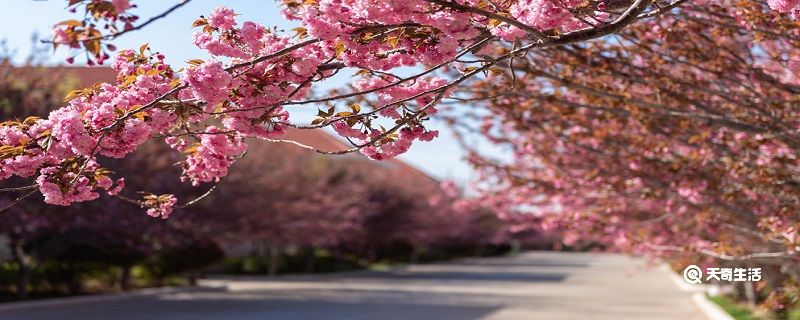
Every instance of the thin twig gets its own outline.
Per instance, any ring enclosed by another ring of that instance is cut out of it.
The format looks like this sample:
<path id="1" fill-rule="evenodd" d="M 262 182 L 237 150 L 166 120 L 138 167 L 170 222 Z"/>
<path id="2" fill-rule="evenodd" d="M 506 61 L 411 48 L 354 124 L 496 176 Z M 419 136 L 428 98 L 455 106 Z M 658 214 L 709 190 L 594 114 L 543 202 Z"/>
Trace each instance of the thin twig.
<path id="1" fill-rule="evenodd" d="M 1 213 L 14 206 L 21 201 L 26 198 L 38 191 L 38 188 L 33 190 L 19 197 L 13 201 L 13 202 L 6 206 L 1 209 L 0 208 L 0 213 Z"/>
<path id="2" fill-rule="evenodd" d="M 34 184 L 32 185 L 31 185 L 20 187 L 14 187 L 4 188 L 0 189 L 0 192 L 11 192 L 24 191 L 38 188 L 38 185 Z"/>
<path id="3" fill-rule="evenodd" d="M 143 23 L 139 25 L 132 28 L 117 32 L 109 34 L 98 36 L 86 38 L 78 40 L 79 41 L 106 40 L 112 40 L 117 38 L 127 33 L 139 30 L 160 19 L 164 18 L 176 10 L 185 5 L 192 0 L 183 0 L 176 4 L 160 14 L 152 17 Z M 41 40 L 41 42 L 46 43 L 68 44 L 70 42 L 57 42 L 50 40 Z"/>

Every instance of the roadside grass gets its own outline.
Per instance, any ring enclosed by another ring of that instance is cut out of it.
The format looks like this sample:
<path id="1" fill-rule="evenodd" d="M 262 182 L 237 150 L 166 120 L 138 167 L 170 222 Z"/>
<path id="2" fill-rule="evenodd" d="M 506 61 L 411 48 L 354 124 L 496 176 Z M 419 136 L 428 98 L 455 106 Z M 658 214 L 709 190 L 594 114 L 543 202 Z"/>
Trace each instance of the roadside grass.
<path id="1" fill-rule="evenodd" d="M 737 320 L 759 320 L 764 318 L 757 317 L 752 310 L 742 305 L 727 297 L 723 296 L 709 296 L 708 298 L 719 306 L 732 317 Z"/>

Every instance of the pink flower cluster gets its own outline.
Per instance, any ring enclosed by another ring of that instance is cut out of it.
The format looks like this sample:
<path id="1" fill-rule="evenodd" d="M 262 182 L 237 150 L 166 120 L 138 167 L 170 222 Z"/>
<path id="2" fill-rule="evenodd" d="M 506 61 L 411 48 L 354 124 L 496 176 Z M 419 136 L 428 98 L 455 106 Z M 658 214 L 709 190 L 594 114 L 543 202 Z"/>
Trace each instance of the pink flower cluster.
<path id="1" fill-rule="evenodd" d="M 311 36 L 325 41 L 325 48 L 334 48 L 337 41 L 343 43 L 348 49 L 341 53 L 340 60 L 349 66 L 357 66 L 381 70 L 386 70 L 400 66 L 410 66 L 420 62 L 432 64 L 441 62 L 455 54 L 460 41 L 472 39 L 480 33 L 470 22 L 469 15 L 450 11 L 442 11 L 431 14 L 427 13 L 428 2 L 418 0 L 374 2 L 376 1 L 357 0 L 359 1 L 319 1 L 314 5 L 306 5 L 295 7 L 287 7 L 283 14 L 289 19 L 300 20 Z M 432 26 L 442 32 L 429 39 L 416 39 L 408 38 L 398 39 L 398 43 L 388 43 L 377 39 L 365 42 L 355 41 L 351 35 L 362 25 L 400 25 L 405 23 L 415 23 Z"/>
<path id="2" fill-rule="evenodd" d="M 536 28 L 540 30 L 557 30 L 570 31 L 587 27 L 586 20 L 605 19 L 604 15 L 600 13 L 594 16 L 579 18 L 568 10 L 575 9 L 587 3 L 581 0 L 524 0 L 515 2 L 510 8 L 509 12 L 512 17 L 525 24 Z M 512 40 L 526 36 L 524 31 L 515 26 L 505 24 L 497 27 L 492 30 L 493 33 L 507 40 Z"/>
<path id="3" fill-rule="evenodd" d="M 169 138 L 168 141 L 172 146 L 188 154 L 188 156 L 184 164 L 182 179 L 188 179 L 196 186 L 203 182 L 219 181 L 220 178 L 226 176 L 230 165 L 246 151 L 247 147 L 241 136 L 234 134 L 229 134 L 211 125 L 202 135 L 199 143 L 192 145 L 187 145 L 184 140 L 180 140 L 173 138 Z"/>
<path id="4" fill-rule="evenodd" d="M 800 0 L 768 0 L 767 2 L 771 9 L 786 13 L 787 12 L 791 12 L 798 9 L 798 5 L 800 5 Z"/>
<path id="5" fill-rule="evenodd" d="M 425 128 L 418 126 L 413 128 L 407 127 L 400 130 L 400 134 L 393 139 L 383 139 L 379 144 L 366 147 L 361 149 L 361 152 L 369 158 L 375 160 L 384 160 L 393 158 L 408 151 L 412 145 L 414 140 L 427 141 L 431 141 L 439 135 L 438 131 L 425 131 Z M 374 131 L 370 134 L 370 138 L 375 138 L 382 134 L 380 131 Z"/>
<path id="6" fill-rule="evenodd" d="M 182 78 L 183 81 L 189 85 L 194 97 L 205 102 L 207 107 L 207 111 L 213 111 L 216 104 L 226 99 L 228 94 L 229 87 L 233 78 L 231 74 L 225 71 L 220 62 L 208 62 L 196 67 L 187 68 Z"/>
<path id="7" fill-rule="evenodd" d="M 132 29 L 139 17 L 130 13 L 129 9 L 135 7 L 130 0 L 94 0 L 90 1 L 69 1 L 68 10 L 74 13 L 81 7 L 85 12 L 83 18 L 64 21 L 55 25 L 52 30 L 54 47 L 65 46 L 71 49 L 74 53 L 66 59 L 67 63 L 72 64 L 77 56 L 81 54 L 80 50 L 85 49 L 88 65 L 102 64 L 110 58 L 110 53 L 116 51 L 116 47 L 112 44 L 106 42 L 106 39 Z"/>
<path id="8" fill-rule="evenodd" d="M 242 76 L 234 78 L 223 68 L 221 62 L 208 62 L 196 67 L 189 68 L 183 78 L 184 82 L 190 85 L 194 97 L 206 104 L 206 112 L 217 111 L 220 115 L 221 122 L 227 129 L 238 132 L 244 136 L 271 138 L 282 134 L 289 119 L 289 115 L 283 108 L 275 105 L 290 98 L 302 98 L 309 92 L 308 79 L 313 76 L 322 60 L 331 58 L 317 44 L 297 49 L 286 56 L 250 65 Z M 241 28 L 237 28 L 232 10 L 222 7 L 217 9 L 205 22 L 210 28 L 205 28 L 194 35 L 194 43 L 199 47 L 208 51 L 213 55 L 234 58 L 233 63 L 244 62 L 277 52 L 291 45 L 291 38 L 276 35 L 259 24 L 248 21 L 243 23 Z M 223 100 L 228 103 L 218 105 Z"/>
<path id="9" fill-rule="evenodd" d="M 119 179 L 115 184 L 110 178 L 106 176 L 99 177 L 95 176 L 78 176 L 76 171 L 63 171 L 60 167 L 53 166 L 40 169 L 40 175 L 35 179 L 40 191 L 44 196 L 47 203 L 66 206 L 74 202 L 79 202 L 93 200 L 100 196 L 95 190 L 99 187 L 111 195 L 115 195 L 120 192 L 124 185 L 124 179 Z M 97 169 L 97 164 L 93 162 L 87 164 L 87 170 L 92 170 Z"/>
<path id="10" fill-rule="evenodd" d="M 65 205 L 75 202 L 92 200 L 98 197 L 97 188 L 105 190 L 110 194 L 117 194 L 124 184 L 121 179 L 114 185 L 109 177 L 94 175 L 99 168 L 94 161 L 96 155 L 122 158 L 154 134 L 162 133 L 173 125 L 176 118 L 170 111 L 154 108 L 146 110 L 142 107 L 170 89 L 171 69 L 160 60 L 150 63 L 136 62 L 139 57 L 131 51 L 124 51 L 117 58 L 113 65 L 120 75 L 120 81 L 117 85 L 103 84 L 94 89 L 77 92 L 66 107 L 51 112 L 47 119 L 41 119 L 34 123 L 0 127 L 0 140 L 3 146 L 23 147 L 21 151 L 14 156 L 3 159 L 0 175 L 3 179 L 13 175 L 25 177 L 37 174 L 36 182 L 47 203 Z"/>
<path id="11" fill-rule="evenodd" d="M 0 179 L 6 179 L 12 176 L 28 177 L 34 175 L 38 169 L 45 163 L 51 161 L 51 157 L 39 149 L 32 149 L 16 156 L 0 159 Z M 35 141 L 35 137 L 47 129 L 40 125 L 34 125 L 36 126 L 25 131 L 21 127 L 4 126 L 0 126 L 0 145 L 10 147 L 23 148 L 32 141 Z"/>
<path id="12" fill-rule="evenodd" d="M 340 120 L 333 123 L 332 127 L 340 136 L 350 138 L 354 138 L 359 140 L 364 141 L 368 139 L 368 134 L 361 130 L 351 127 L 343 120 Z"/>
<path id="13" fill-rule="evenodd" d="M 117 14 L 123 13 L 124 12 L 131 7 L 130 1 L 128 0 L 112 0 L 111 2 L 114 7 Z"/>
<path id="14" fill-rule="evenodd" d="M 174 207 L 178 200 L 172 195 L 164 195 L 162 196 L 150 196 L 145 202 L 144 206 L 148 208 L 147 210 L 147 214 L 152 217 L 157 218 L 167 219 L 173 211 Z"/>
<path id="15" fill-rule="evenodd" d="M 221 6 L 214 9 L 211 14 L 208 18 L 208 22 L 211 27 L 217 28 L 223 30 L 229 30 L 233 28 L 236 24 L 235 18 L 235 12 L 231 9 L 225 6 Z"/>
<path id="16" fill-rule="evenodd" d="M 90 180 L 84 176 L 77 177 L 75 173 L 69 173 L 61 175 L 57 167 L 48 167 L 41 170 L 41 174 L 36 179 L 40 191 L 44 196 L 45 202 L 52 204 L 67 206 L 73 202 L 79 202 L 93 200 L 99 197 L 98 193 L 94 192 L 94 186 L 90 185 Z M 62 186 L 66 183 L 70 184 L 68 189 L 62 191 Z"/>
<path id="17" fill-rule="evenodd" d="M 445 80 L 437 77 L 429 77 L 421 78 L 407 85 L 402 85 L 390 86 L 395 80 L 388 77 L 364 77 L 354 81 L 353 86 L 359 90 L 366 91 L 376 90 L 377 102 L 376 108 L 381 110 L 380 115 L 394 119 L 401 119 L 401 114 L 397 111 L 399 107 L 398 102 L 413 98 L 419 107 L 424 109 L 427 114 L 436 114 L 437 110 L 433 104 L 436 93 L 426 93 L 443 87 L 449 83 Z M 448 89 L 442 97 L 448 97 L 450 93 Z"/>

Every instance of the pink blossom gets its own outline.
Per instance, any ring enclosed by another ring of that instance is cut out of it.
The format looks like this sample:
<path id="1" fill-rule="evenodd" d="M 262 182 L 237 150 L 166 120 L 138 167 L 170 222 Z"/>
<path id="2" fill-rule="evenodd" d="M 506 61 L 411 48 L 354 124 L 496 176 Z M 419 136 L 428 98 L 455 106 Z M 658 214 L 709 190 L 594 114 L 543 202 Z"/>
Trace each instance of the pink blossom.
<path id="1" fill-rule="evenodd" d="M 213 111 L 213 106 L 225 99 L 228 93 L 229 86 L 232 81 L 232 76 L 223 69 L 221 62 L 208 62 L 199 66 L 188 68 L 182 78 L 183 81 L 191 86 L 191 89 L 195 97 L 206 102 Z"/>
<path id="2" fill-rule="evenodd" d="M 66 31 L 64 27 L 60 26 L 57 26 L 52 29 L 53 35 L 53 42 L 63 45 L 67 45 L 71 48 L 78 48 L 79 44 L 71 40 Z"/>
<path id="3" fill-rule="evenodd" d="M 93 191 L 93 187 L 87 177 L 82 176 L 75 179 L 75 174 L 67 174 L 63 175 L 59 174 L 57 167 L 49 167 L 41 170 L 42 173 L 37 177 L 36 182 L 39 186 L 39 190 L 44 196 L 44 200 L 46 203 L 65 206 L 75 202 L 80 202 L 93 200 L 99 197 L 99 194 Z M 72 182 L 73 178 L 76 181 Z"/>
<path id="4" fill-rule="evenodd" d="M 88 133 L 82 119 L 82 115 L 78 111 L 64 108 L 53 111 L 49 117 L 53 122 L 52 136 L 59 142 L 70 148 L 74 154 L 81 155 L 89 155 L 96 144 L 96 139 Z"/>
<path id="5" fill-rule="evenodd" d="M 430 142 L 431 141 L 437 137 L 438 137 L 439 133 L 439 131 L 437 130 L 431 130 L 433 131 L 428 131 L 420 135 L 419 140 L 424 141 Z"/>
<path id="6" fill-rule="evenodd" d="M 767 2 L 771 9 L 786 13 L 792 11 L 796 9 L 800 3 L 800 0 L 768 0 Z"/>
<path id="7" fill-rule="evenodd" d="M 125 186 L 125 182 L 124 178 L 119 178 L 115 183 L 115 185 L 110 188 L 106 189 L 106 191 L 109 195 L 114 196 L 120 193 Z"/>
<path id="8" fill-rule="evenodd" d="M 340 135 L 344 137 L 357 138 L 355 139 L 366 140 L 367 138 L 367 134 L 357 129 L 349 127 L 344 120 L 340 120 L 333 123 L 332 128 Z"/>
<path id="9" fill-rule="evenodd" d="M 247 146 L 240 135 L 230 135 L 226 134 L 221 130 L 212 126 L 207 129 L 207 134 L 202 135 L 200 143 L 190 153 L 185 162 L 183 174 L 183 178 L 191 181 L 193 185 L 198 185 L 202 182 L 218 181 L 227 174 L 229 166 L 240 156 L 246 151 Z"/>
<path id="10" fill-rule="evenodd" d="M 150 200 L 151 203 L 147 203 L 144 205 L 148 207 L 147 214 L 152 217 L 157 218 L 167 219 L 173 210 L 177 200 L 173 195 L 168 195 L 164 196 L 158 197 L 154 200 Z"/>
<path id="11" fill-rule="evenodd" d="M 217 39 L 206 33 L 195 33 L 193 37 L 193 43 L 200 48 L 206 50 L 213 55 L 217 56 L 221 56 L 241 58 L 246 58 L 247 54 L 240 49 L 224 41 Z"/>
<path id="12" fill-rule="evenodd" d="M 259 24 L 249 21 L 244 22 L 241 30 L 241 35 L 242 39 L 249 47 L 250 51 L 257 52 L 264 45 L 261 39 L 265 36 L 266 32 L 265 27 Z"/>
<path id="13" fill-rule="evenodd" d="M 131 7 L 129 0 L 112 0 L 112 4 L 114 7 L 117 14 L 123 13 L 125 11 L 129 8 Z"/>
<path id="14" fill-rule="evenodd" d="M 210 26 L 224 30 L 228 30 L 232 28 L 237 24 L 234 18 L 235 12 L 231 9 L 225 6 L 219 6 L 213 10 L 211 14 L 208 18 L 208 22 Z"/>

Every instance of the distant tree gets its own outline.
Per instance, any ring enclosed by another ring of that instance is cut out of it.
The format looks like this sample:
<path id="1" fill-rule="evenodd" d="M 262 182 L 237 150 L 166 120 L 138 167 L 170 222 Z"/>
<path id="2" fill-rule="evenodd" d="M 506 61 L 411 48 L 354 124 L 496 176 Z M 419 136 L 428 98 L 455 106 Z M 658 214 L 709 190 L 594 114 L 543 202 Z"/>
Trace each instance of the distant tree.
<path id="1" fill-rule="evenodd" d="M 231 240 L 240 241 L 243 237 L 266 248 L 271 258 L 270 269 L 272 274 L 277 271 L 277 255 L 288 246 L 311 247 L 331 247 L 350 236 L 358 230 L 365 203 L 365 187 L 357 181 L 357 172 L 347 167 L 353 162 L 316 157 L 309 153 L 294 147 L 277 145 L 266 145 L 253 147 L 249 152 L 258 156 L 241 160 L 221 186 L 226 191 L 213 194 L 199 206 L 213 213 L 207 215 L 212 229 Z"/>
<path id="2" fill-rule="evenodd" d="M 743 7 L 708 4 L 686 4 L 659 19 L 632 25 L 605 40 L 545 49 L 514 60 L 514 72 L 500 72 L 475 83 L 462 94 L 471 98 L 493 96 L 483 104 L 493 111 L 479 130 L 495 144 L 508 146 L 515 156 L 512 162 L 493 161 L 488 157 L 473 157 L 474 163 L 485 170 L 483 203 L 498 203 L 498 209 L 525 225 L 560 231 L 566 244 L 597 243 L 609 249 L 723 264 L 728 263 L 778 265 L 782 271 L 767 274 L 772 294 L 786 297 L 783 280 L 796 279 L 800 274 L 797 228 L 800 215 L 800 102 L 800 29 L 793 18 L 764 10 L 762 3 L 751 3 Z"/>

